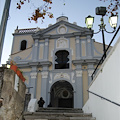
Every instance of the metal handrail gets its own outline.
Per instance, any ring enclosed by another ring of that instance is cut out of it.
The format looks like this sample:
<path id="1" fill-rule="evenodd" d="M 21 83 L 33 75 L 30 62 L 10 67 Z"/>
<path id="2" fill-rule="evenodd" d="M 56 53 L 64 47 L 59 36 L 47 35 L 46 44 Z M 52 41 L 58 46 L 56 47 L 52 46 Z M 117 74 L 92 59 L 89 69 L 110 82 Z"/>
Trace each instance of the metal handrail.
<path id="1" fill-rule="evenodd" d="M 120 107 L 120 104 L 119 104 L 108 99 L 99 95 L 88 90 L 87 89 L 88 92 L 94 94 L 96 96 L 100 97 L 100 98 L 105 100 L 116 105 Z"/>
<path id="2" fill-rule="evenodd" d="M 110 47 L 113 41 L 120 29 L 120 24 L 119 26 L 113 37 L 106 50 L 105 51 L 105 52 L 97 65 L 94 71 L 91 76 L 92 79 L 92 81 L 95 74 L 97 69 L 98 69 L 99 65 L 103 63 L 106 57 L 105 56 L 105 55 Z"/>

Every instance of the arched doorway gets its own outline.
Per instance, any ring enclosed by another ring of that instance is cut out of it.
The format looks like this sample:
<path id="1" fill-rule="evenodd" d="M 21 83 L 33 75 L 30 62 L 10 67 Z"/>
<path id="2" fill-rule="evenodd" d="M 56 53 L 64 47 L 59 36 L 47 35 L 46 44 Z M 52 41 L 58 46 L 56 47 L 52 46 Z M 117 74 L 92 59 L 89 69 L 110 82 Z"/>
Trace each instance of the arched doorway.
<path id="1" fill-rule="evenodd" d="M 52 107 L 56 107 L 69 108 L 73 108 L 73 89 L 72 85 L 68 82 L 64 80 L 60 80 L 62 81 L 58 81 L 52 85 L 51 90 L 50 103 L 51 101 Z"/>

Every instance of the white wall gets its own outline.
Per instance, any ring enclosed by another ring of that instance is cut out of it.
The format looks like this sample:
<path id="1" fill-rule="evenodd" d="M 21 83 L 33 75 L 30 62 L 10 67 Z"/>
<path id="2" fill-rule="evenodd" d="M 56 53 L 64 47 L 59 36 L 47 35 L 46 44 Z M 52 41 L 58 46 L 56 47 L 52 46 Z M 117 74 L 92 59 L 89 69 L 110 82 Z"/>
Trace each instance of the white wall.
<path id="1" fill-rule="evenodd" d="M 120 104 L 120 37 L 117 42 L 114 47 L 113 47 L 111 51 L 102 65 L 100 69 L 94 79 L 89 88 L 89 91 L 93 92 L 108 99 L 117 103 Z M 86 104 L 84 105 L 83 110 L 86 113 L 92 113 L 94 118 L 95 116 L 96 118 L 96 120 L 120 120 L 120 106 L 117 106 L 111 103 L 96 96 L 90 93 L 89 94 L 89 98 Z"/>

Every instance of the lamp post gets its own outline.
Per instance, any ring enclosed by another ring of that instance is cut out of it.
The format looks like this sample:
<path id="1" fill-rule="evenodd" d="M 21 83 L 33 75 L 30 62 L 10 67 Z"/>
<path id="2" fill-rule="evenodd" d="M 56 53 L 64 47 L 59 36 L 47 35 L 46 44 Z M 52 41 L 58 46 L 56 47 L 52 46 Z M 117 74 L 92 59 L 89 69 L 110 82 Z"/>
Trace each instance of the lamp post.
<path id="1" fill-rule="evenodd" d="M 112 32 L 108 32 L 105 27 L 106 25 L 105 26 L 103 17 L 105 16 L 106 12 L 106 7 L 97 7 L 96 10 L 96 15 L 101 15 L 102 17 L 100 21 L 101 21 L 101 24 L 98 26 L 100 27 L 98 32 L 94 33 L 95 34 L 99 33 L 101 31 L 102 32 L 103 46 L 104 58 L 106 58 L 106 53 L 105 42 L 104 31 L 108 33 L 114 33 L 116 29 L 118 16 L 115 16 L 113 15 L 109 17 L 109 21 L 110 25 L 114 30 Z M 87 26 L 87 28 L 91 29 L 93 25 L 94 21 L 94 17 L 93 17 L 89 15 L 89 16 L 85 18 L 85 22 Z"/>

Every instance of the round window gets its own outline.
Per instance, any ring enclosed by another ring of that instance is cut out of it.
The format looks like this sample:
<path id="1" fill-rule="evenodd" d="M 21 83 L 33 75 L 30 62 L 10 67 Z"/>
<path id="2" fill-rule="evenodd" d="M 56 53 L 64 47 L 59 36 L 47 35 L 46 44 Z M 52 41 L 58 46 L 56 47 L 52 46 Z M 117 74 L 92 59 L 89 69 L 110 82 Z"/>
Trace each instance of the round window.
<path id="1" fill-rule="evenodd" d="M 60 27 L 59 32 L 62 34 L 66 33 L 66 31 L 65 27 Z"/>
<path id="2" fill-rule="evenodd" d="M 62 25 L 58 27 L 58 33 L 61 34 L 65 34 L 67 31 L 67 29 L 65 25 Z"/>
<path id="3" fill-rule="evenodd" d="M 68 92 L 69 91 L 65 90 L 63 92 L 63 97 L 68 97 Z"/>

